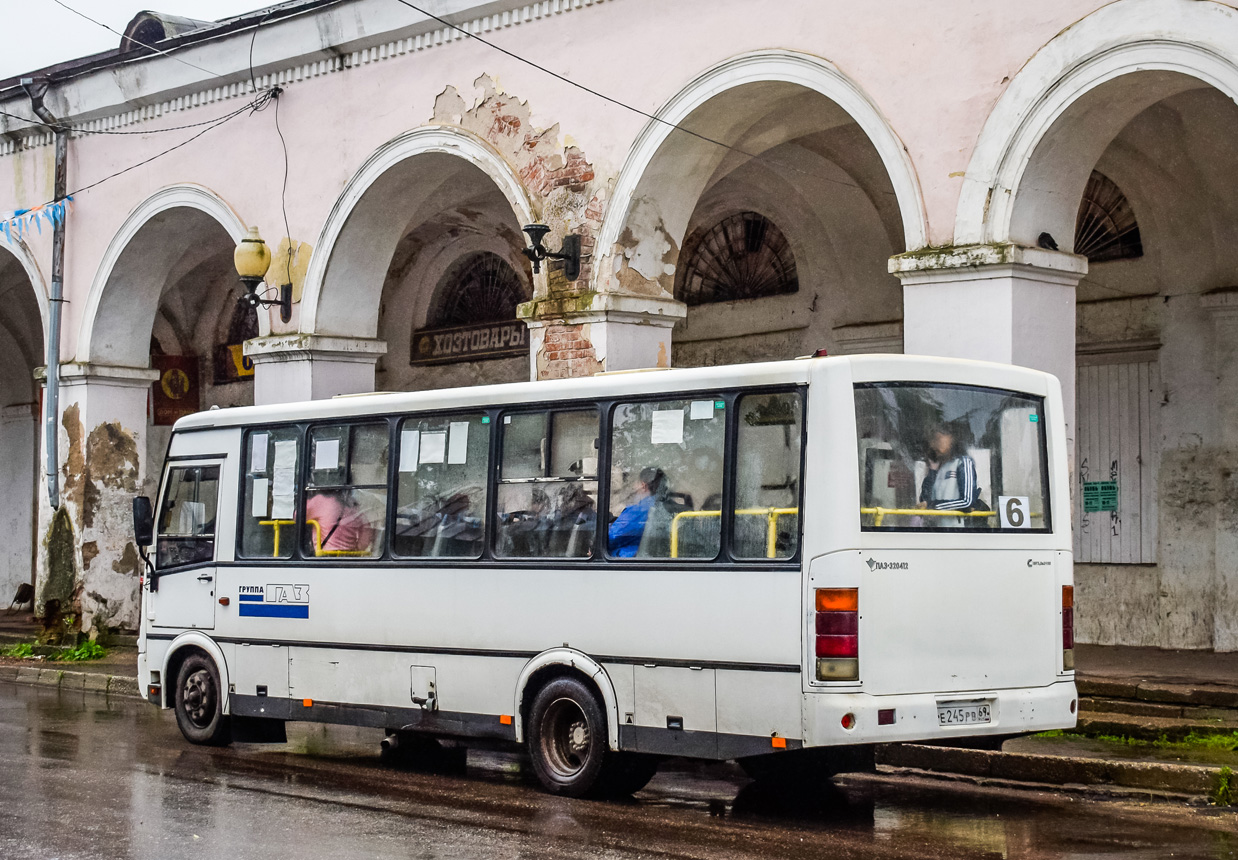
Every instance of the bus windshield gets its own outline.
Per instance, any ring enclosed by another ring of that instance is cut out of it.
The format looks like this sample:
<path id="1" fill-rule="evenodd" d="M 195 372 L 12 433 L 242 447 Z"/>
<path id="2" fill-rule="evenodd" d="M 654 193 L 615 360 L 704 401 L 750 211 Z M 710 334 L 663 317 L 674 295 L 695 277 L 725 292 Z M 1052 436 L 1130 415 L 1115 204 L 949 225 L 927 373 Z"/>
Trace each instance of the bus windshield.
<path id="1" fill-rule="evenodd" d="M 1003 390 L 959 385 L 911 383 L 858 384 L 855 389 L 862 530 L 925 531 L 976 529 L 991 531 L 1050 531 L 1043 400 L 1039 397 Z"/>

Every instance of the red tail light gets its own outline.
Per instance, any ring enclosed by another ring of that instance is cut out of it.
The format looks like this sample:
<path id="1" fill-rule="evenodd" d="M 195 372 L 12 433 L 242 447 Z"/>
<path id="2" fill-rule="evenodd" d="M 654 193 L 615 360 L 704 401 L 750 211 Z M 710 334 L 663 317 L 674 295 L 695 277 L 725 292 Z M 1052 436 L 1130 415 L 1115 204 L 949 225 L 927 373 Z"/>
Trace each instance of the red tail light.
<path id="1" fill-rule="evenodd" d="M 1074 636 L 1073 603 L 1073 585 L 1062 586 L 1062 624 L 1063 670 L 1073 670 L 1074 666 L 1073 654 Z"/>
<path id="2" fill-rule="evenodd" d="M 817 681 L 858 681 L 858 588 L 816 589 L 815 596 L 815 648 Z"/>

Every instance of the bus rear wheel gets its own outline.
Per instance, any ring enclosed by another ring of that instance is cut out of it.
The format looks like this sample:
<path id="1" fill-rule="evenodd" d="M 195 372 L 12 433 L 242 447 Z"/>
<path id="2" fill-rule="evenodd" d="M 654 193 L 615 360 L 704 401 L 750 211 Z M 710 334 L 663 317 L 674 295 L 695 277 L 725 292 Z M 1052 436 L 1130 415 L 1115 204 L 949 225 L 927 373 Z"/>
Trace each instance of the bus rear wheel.
<path id="1" fill-rule="evenodd" d="M 535 773 L 542 785 L 553 794 L 574 797 L 629 794 L 642 788 L 656 772 L 657 760 L 653 757 L 629 755 L 611 751 L 608 744 L 606 719 L 601 705 L 592 689 L 578 678 L 560 677 L 550 681 L 536 693 L 529 713 L 527 742 Z"/>
<path id="2" fill-rule="evenodd" d="M 222 711 L 221 685 L 217 668 L 210 659 L 200 654 L 191 654 L 182 664 L 178 673 L 175 694 L 175 710 L 178 725 L 183 735 L 192 743 L 204 745 L 225 745 L 231 742 L 230 720 Z"/>

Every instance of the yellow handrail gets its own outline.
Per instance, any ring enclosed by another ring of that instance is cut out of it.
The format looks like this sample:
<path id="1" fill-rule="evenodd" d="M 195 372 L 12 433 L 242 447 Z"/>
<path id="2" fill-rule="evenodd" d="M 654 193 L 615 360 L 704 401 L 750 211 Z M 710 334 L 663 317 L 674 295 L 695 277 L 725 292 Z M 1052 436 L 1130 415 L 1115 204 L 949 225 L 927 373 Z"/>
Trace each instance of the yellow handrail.
<path id="1" fill-rule="evenodd" d="M 738 509 L 734 512 L 738 516 L 766 516 L 768 520 L 766 558 L 776 558 L 777 521 L 780 516 L 789 515 L 798 515 L 798 508 L 780 508 L 770 507 L 766 508 Z M 675 514 L 672 519 L 670 539 L 670 558 L 678 558 L 678 533 L 681 519 L 721 517 L 722 511 L 703 510 L 701 511 L 683 511 Z"/>
<path id="2" fill-rule="evenodd" d="M 277 520 L 263 520 L 259 521 L 259 525 L 266 526 L 272 526 L 274 530 L 273 553 L 273 558 L 279 558 L 280 534 L 280 527 L 287 525 L 295 525 L 295 520 L 275 519 Z"/>
<path id="3" fill-rule="evenodd" d="M 307 523 L 313 528 L 315 541 L 315 555 L 318 557 L 368 557 L 371 553 L 367 550 L 328 550 L 323 548 L 322 541 L 322 531 L 321 526 L 316 519 L 307 519 Z"/>
<path id="4" fill-rule="evenodd" d="M 901 515 L 906 516 L 914 515 L 919 516 L 988 518 L 999 516 L 998 511 L 959 511 L 915 508 L 911 509 L 890 509 L 879 507 L 862 507 L 859 512 L 863 515 L 874 515 L 874 527 L 880 527 L 885 516 Z M 1042 517 L 1040 512 L 1032 512 L 1031 517 Z"/>

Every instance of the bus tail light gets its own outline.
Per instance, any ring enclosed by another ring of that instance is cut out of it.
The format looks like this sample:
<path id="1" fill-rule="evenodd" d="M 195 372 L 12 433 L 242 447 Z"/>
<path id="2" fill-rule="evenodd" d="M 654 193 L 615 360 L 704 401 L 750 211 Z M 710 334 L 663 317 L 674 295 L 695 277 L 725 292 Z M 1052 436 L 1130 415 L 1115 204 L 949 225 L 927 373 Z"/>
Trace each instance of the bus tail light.
<path id="1" fill-rule="evenodd" d="M 858 588 L 832 588 L 828 589 L 817 589 L 815 593 L 815 640 L 816 678 L 820 681 L 858 681 Z"/>
<path id="2" fill-rule="evenodd" d="M 1063 671 L 1074 670 L 1073 640 L 1074 636 L 1073 609 L 1073 585 L 1062 586 L 1062 627 Z"/>

